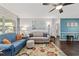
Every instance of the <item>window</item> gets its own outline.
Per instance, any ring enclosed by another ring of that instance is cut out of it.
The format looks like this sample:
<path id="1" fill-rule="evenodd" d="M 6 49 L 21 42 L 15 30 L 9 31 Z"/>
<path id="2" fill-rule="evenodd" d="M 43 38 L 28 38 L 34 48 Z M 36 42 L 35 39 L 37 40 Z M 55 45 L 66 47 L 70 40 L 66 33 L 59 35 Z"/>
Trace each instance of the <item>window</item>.
<path id="1" fill-rule="evenodd" d="M 12 20 L 10 19 L 6 19 L 5 22 L 4 26 L 5 24 L 5 33 L 9 33 L 14 32 L 14 25 Z"/>
<path id="2" fill-rule="evenodd" d="M 3 34 L 2 30 L 3 28 L 3 22 L 1 17 L 0 20 L 0 34 Z"/>
<path id="3" fill-rule="evenodd" d="M 11 19 L 6 19 L 0 18 L 0 35 L 6 33 L 10 33 L 14 32 L 14 21 Z"/>

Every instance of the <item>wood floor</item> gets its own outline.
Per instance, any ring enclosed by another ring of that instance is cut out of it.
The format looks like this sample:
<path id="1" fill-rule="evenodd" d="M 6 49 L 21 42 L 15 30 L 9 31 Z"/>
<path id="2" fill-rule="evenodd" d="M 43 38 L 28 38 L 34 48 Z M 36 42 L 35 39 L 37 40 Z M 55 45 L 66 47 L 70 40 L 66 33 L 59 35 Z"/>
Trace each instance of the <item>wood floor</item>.
<path id="1" fill-rule="evenodd" d="M 71 56 L 79 56 L 79 41 L 71 42 L 61 41 L 60 44 L 60 48 L 66 55 Z"/>

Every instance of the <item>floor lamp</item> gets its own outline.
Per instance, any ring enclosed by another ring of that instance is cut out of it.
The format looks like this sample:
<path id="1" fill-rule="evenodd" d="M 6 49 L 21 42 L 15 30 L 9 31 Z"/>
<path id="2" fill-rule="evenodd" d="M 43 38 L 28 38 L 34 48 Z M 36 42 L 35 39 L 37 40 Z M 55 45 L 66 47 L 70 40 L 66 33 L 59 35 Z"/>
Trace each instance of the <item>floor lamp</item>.
<path id="1" fill-rule="evenodd" d="M 48 24 L 48 35 L 50 35 L 50 24 Z"/>

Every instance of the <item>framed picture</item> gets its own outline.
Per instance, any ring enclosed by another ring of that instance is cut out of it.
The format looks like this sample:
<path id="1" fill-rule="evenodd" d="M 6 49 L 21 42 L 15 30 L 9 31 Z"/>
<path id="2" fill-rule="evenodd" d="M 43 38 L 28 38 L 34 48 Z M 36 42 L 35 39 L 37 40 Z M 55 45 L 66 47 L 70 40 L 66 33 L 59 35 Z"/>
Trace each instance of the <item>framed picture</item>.
<path id="1" fill-rule="evenodd" d="M 76 22 L 68 22 L 67 25 L 69 27 L 74 27 L 78 26 L 78 23 Z"/>
<path id="2" fill-rule="evenodd" d="M 45 30 L 46 28 L 46 23 L 43 21 L 38 20 L 40 21 L 36 20 L 33 20 L 35 21 L 32 21 L 32 30 Z"/>

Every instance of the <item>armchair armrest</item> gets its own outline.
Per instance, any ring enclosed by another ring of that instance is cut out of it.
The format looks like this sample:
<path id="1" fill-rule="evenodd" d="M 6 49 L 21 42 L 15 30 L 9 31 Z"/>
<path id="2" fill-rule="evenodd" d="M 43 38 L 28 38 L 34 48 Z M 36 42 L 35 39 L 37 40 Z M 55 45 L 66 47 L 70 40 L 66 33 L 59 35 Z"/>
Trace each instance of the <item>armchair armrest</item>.
<path id="1" fill-rule="evenodd" d="M 1 51 L 7 56 L 15 55 L 13 54 L 14 50 L 14 46 L 11 44 L 0 44 L 0 48 L 4 49 Z"/>

